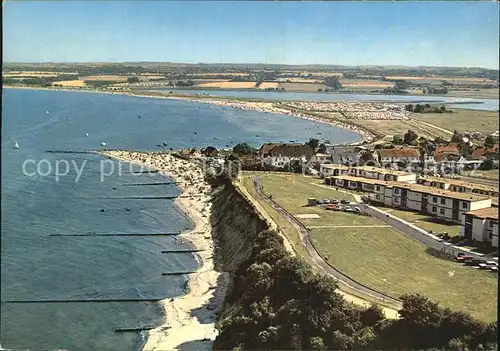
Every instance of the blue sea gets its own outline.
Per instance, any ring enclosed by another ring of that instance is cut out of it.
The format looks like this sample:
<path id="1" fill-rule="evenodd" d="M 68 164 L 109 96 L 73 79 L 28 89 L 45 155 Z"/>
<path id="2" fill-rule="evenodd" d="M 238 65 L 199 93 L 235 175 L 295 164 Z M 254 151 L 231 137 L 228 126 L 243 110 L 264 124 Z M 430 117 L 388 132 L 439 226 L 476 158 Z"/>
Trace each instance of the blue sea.
<path id="1" fill-rule="evenodd" d="M 145 150 L 160 150 L 159 144 L 166 142 L 169 148 L 216 146 L 227 147 L 243 141 L 256 146 L 268 141 L 304 141 L 320 135 L 334 143 L 355 141 L 359 138 L 356 134 L 337 128 L 292 117 L 183 101 L 76 92 L 4 89 L 2 98 L 1 261 L 1 317 L 0 344 L 5 348 L 25 349 L 118 350 L 137 350 L 143 345 L 145 333 L 114 331 L 119 328 L 135 328 L 147 325 L 160 325 L 166 317 L 156 300 L 185 294 L 186 276 L 161 276 L 163 272 L 193 271 L 199 266 L 191 253 L 161 253 L 162 250 L 178 250 L 188 248 L 190 244 L 177 241 L 174 236 L 154 236 L 146 234 L 174 233 L 191 229 L 193 223 L 168 199 L 123 199 L 123 197 L 178 196 L 180 192 L 174 185 L 142 186 L 125 186 L 132 183 L 169 182 L 164 177 L 154 173 L 137 173 L 138 166 L 112 164 L 123 171 L 103 177 L 102 167 L 110 167 L 105 158 L 91 154 L 71 154 L 51 153 L 47 150 L 93 150 L 103 148 L 100 143 L 105 142 L 107 148 Z M 20 149 L 12 148 L 17 141 Z"/>

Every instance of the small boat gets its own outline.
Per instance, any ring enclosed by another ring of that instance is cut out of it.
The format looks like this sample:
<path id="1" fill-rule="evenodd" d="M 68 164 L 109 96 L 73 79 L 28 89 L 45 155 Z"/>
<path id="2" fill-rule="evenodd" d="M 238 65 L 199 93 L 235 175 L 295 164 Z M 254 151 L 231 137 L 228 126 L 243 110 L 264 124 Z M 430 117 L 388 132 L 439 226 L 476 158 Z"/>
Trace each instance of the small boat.
<path id="1" fill-rule="evenodd" d="M 84 135 L 87 137 L 89 137 L 89 134 L 87 133 Z"/>
<path id="2" fill-rule="evenodd" d="M 15 149 L 19 149 L 19 143 L 16 141 L 13 147 Z"/>
<path id="3" fill-rule="evenodd" d="M 141 119 L 142 117 L 143 116 L 139 115 L 138 118 Z"/>
<path id="4" fill-rule="evenodd" d="M 168 145 L 165 141 L 164 143 L 163 141 L 162 146 L 167 146 Z"/>
<path id="5" fill-rule="evenodd" d="M 105 142 L 101 142 L 100 145 L 102 146 L 106 146 L 106 143 Z"/>
<path id="6" fill-rule="evenodd" d="M 49 112 L 47 109 L 45 112 L 48 116 Z"/>

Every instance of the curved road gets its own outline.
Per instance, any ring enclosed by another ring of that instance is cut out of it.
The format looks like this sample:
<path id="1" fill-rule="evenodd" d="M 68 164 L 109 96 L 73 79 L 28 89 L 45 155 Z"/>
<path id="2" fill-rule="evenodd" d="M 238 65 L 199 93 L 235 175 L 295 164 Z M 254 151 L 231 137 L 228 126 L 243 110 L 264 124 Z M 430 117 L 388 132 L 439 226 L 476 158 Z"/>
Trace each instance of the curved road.
<path id="1" fill-rule="evenodd" d="M 257 194 L 274 209 L 281 214 L 297 229 L 302 244 L 307 250 L 310 257 L 314 264 L 326 274 L 331 276 L 342 283 L 355 290 L 365 295 L 369 296 L 378 300 L 385 301 L 396 304 L 401 304 L 401 300 L 396 299 L 388 295 L 370 288 L 350 278 L 338 270 L 329 265 L 318 253 L 310 241 L 309 234 L 306 228 L 291 214 L 273 200 L 262 193 L 258 178 L 253 177 L 253 182 Z"/>

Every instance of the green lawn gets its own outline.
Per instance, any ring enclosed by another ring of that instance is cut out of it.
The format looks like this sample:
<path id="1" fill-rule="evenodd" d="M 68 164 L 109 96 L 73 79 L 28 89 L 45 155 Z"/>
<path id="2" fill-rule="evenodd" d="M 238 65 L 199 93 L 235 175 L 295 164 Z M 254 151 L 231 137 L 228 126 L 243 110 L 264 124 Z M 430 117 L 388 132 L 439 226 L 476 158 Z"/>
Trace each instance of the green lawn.
<path id="1" fill-rule="evenodd" d="M 434 217 L 423 214 L 416 212 L 402 210 L 398 210 L 385 207 L 379 207 L 381 210 L 386 211 L 390 214 L 409 222 L 420 228 L 428 231 L 432 231 L 434 234 L 438 234 L 447 232 L 451 236 L 458 236 L 460 232 L 460 225 L 456 223 L 442 221 L 438 222 L 431 221 Z"/>
<path id="2" fill-rule="evenodd" d="M 331 229 L 314 229 L 310 231 L 311 241 L 321 256 L 328 256 L 328 262 L 333 266 L 354 279 L 362 283 L 381 291 L 385 290 L 390 295 L 396 297 L 408 292 L 420 293 L 435 301 L 439 302 L 441 306 L 468 312 L 474 316 L 486 321 L 496 320 L 497 310 L 497 282 L 496 275 L 487 271 L 481 271 L 453 262 L 437 258 L 426 253 L 426 247 L 418 242 L 407 237 L 390 228 L 371 228 L 365 231 L 353 231 L 348 228 L 333 228 Z M 448 276 L 450 271 L 454 272 L 453 277 Z M 385 287 L 382 279 L 386 279 Z"/>
<path id="3" fill-rule="evenodd" d="M 382 291 L 384 288 L 382 279 L 387 279 L 386 291 L 393 296 L 398 297 L 404 293 L 419 292 L 440 303 L 453 309 L 466 311 L 479 318 L 488 321 L 496 319 L 496 307 L 497 285 L 496 275 L 437 258 L 427 253 L 424 245 L 391 228 L 385 227 L 356 227 L 344 228 L 310 229 L 310 235 L 314 245 L 322 256 L 328 256 L 328 261 L 335 267 L 362 283 Z M 323 184 L 321 180 L 303 175 L 258 173 L 264 192 L 294 215 L 312 213 L 320 215 L 319 219 L 302 219 L 301 222 L 308 227 L 324 225 L 334 226 L 377 225 L 385 224 L 373 218 L 340 212 L 328 211 L 318 207 L 305 207 L 308 197 L 323 198 L 354 199 L 350 195 L 318 185 Z M 307 252 L 300 243 L 297 232 L 290 224 L 266 203 L 259 201 L 265 209 L 278 224 L 300 256 L 307 257 Z M 394 215 L 408 215 L 407 220 L 421 220 L 418 213 L 397 210 L 390 212 Z M 249 172 L 245 173 L 242 182 L 254 198 L 255 194 Z M 444 226 L 442 231 L 447 231 L 451 236 L 453 231 L 449 226 Z M 454 271 L 453 278 L 448 275 L 449 271 Z M 433 232 L 440 232 L 434 226 Z M 414 225 L 422 225 L 420 221 Z"/>
<path id="4" fill-rule="evenodd" d="M 484 133 L 491 134 L 499 129 L 498 113 L 493 111 L 472 110 L 464 109 L 453 109 L 454 113 L 414 113 L 412 116 L 417 119 L 451 131 L 457 130 L 459 132 L 467 132 L 478 131 Z"/>

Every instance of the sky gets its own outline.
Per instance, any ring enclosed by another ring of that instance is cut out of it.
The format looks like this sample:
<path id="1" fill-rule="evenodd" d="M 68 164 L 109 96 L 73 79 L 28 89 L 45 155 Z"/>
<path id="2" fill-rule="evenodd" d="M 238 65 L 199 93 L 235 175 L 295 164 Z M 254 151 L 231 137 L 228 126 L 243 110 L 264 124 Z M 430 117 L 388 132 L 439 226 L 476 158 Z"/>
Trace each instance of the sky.
<path id="1" fill-rule="evenodd" d="M 31 2 L 8 0 L 3 2 L 3 62 L 121 62 L 144 61 L 199 63 L 257 63 L 298 64 L 435 66 L 459 66 L 499 69 L 499 2 L 454 2 L 450 1 L 428 2 L 340 2 L 186 1 L 41 1 Z"/>

